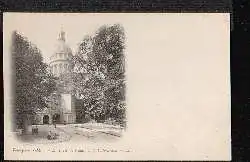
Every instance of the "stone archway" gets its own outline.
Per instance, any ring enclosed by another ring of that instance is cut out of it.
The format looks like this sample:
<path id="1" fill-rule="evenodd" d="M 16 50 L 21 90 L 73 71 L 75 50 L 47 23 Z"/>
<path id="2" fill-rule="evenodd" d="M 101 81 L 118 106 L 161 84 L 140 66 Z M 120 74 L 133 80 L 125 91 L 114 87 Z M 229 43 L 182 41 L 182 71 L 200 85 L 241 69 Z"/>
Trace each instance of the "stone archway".
<path id="1" fill-rule="evenodd" d="M 44 115 L 43 118 L 43 124 L 49 124 L 49 116 L 48 115 Z"/>
<path id="2" fill-rule="evenodd" d="M 54 114 L 52 118 L 53 119 L 53 123 L 60 123 L 60 114 Z"/>

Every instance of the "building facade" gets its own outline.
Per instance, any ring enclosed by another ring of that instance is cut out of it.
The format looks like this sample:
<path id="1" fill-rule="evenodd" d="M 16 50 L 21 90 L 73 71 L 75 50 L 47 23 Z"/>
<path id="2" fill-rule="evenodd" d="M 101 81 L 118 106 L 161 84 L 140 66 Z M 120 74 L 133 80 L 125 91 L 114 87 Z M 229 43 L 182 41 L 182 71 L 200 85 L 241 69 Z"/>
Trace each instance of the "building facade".
<path id="1" fill-rule="evenodd" d="M 54 52 L 49 59 L 49 69 L 52 74 L 56 77 L 58 78 L 57 83 L 57 91 L 55 92 L 49 97 L 50 101 L 48 105 L 48 108 L 43 109 L 41 112 L 37 112 L 36 119 L 35 118 L 36 124 L 51 124 L 55 122 L 56 123 L 75 123 L 76 118 L 75 109 L 75 99 L 71 92 L 68 90 L 71 89 L 71 85 L 67 84 L 71 78 L 70 77 L 71 72 L 73 67 L 71 62 L 73 55 L 72 56 L 72 51 L 68 45 L 66 44 L 65 33 L 66 32 L 62 31 L 59 34 L 57 41 L 56 47 Z M 63 82 L 63 88 L 58 86 Z"/>

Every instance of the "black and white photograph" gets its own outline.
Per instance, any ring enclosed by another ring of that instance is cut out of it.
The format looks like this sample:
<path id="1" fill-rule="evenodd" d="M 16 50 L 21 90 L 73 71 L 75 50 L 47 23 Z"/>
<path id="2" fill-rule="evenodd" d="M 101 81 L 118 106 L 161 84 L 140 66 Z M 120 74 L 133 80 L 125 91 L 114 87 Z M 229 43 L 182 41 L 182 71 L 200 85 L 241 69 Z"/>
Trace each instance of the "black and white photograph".
<path id="1" fill-rule="evenodd" d="M 19 31 L 13 31 L 12 40 L 12 57 L 13 83 L 13 111 L 12 116 L 13 124 L 13 129 L 17 134 L 17 138 L 25 142 L 40 143 L 45 143 L 66 141 L 70 141 L 74 140 L 78 142 L 89 140 L 95 142 L 99 140 L 113 141 L 118 139 L 122 136 L 122 132 L 126 126 L 125 78 L 124 33 L 123 28 L 120 24 L 106 25 L 99 27 L 93 35 L 83 35 L 76 48 L 74 54 L 71 48 L 67 43 L 67 31 L 64 31 L 63 27 L 58 26 L 58 34 L 57 38 L 51 38 L 52 34 L 48 36 L 45 41 L 51 42 L 56 39 L 55 45 L 55 49 L 49 53 L 43 54 L 43 51 L 27 37 Z M 39 38 L 34 38 L 40 43 Z"/>
<path id="2" fill-rule="evenodd" d="M 6 157 L 10 159 L 33 160 L 142 160 L 146 159 L 171 160 L 176 160 L 185 158 L 198 160 L 203 159 L 230 159 L 230 99 L 229 50 L 229 14 L 126 14 L 56 13 L 4 13 L 4 57 L 5 141 Z"/>

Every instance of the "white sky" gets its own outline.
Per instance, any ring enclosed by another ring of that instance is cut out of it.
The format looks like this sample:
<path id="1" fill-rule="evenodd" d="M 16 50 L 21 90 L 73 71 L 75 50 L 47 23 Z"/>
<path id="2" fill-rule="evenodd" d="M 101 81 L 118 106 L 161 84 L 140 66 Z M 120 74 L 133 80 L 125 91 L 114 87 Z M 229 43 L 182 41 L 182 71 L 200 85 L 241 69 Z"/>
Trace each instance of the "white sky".
<path id="1" fill-rule="evenodd" d="M 109 17 L 102 18 L 102 16 L 95 14 L 51 14 L 53 13 L 47 14 L 38 14 L 40 13 L 34 14 L 35 13 L 29 14 L 30 13 L 22 14 L 12 14 L 11 23 L 19 25 L 17 26 L 11 26 L 12 30 L 16 30 L 26 37 L 39 48 L 42 52 L 46 62 L 46 60 L 49 56 L 53 54 L 58 36 L 59 32 L 60 32 L 61 28 L 66 32 L 66 42 L 70 47 L 74 54 L 77 49 L 78 43 L 82 40 L 84 36 L 88 34 L 92 34 L 102 25 L 110 22 L 110 24 L 116 23 L 115 19 L 109 19 Z"/>

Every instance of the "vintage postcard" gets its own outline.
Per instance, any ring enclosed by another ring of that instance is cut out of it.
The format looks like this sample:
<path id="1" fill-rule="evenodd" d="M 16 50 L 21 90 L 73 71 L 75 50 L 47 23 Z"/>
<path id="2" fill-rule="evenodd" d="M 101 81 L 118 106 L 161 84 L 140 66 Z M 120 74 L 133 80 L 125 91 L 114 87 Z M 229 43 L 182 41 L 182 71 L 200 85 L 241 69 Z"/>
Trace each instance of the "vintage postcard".
<path id="1" fill-rule="evenodd" d="M 4 129 L 5 141 L 4 158 L 10 160 L 227 160 L 231 160 L 230 77 L 230 20 L 229 13 L 132 13 L 4 13 L 4 49 L 3 53 L 4 63 Z"/>

